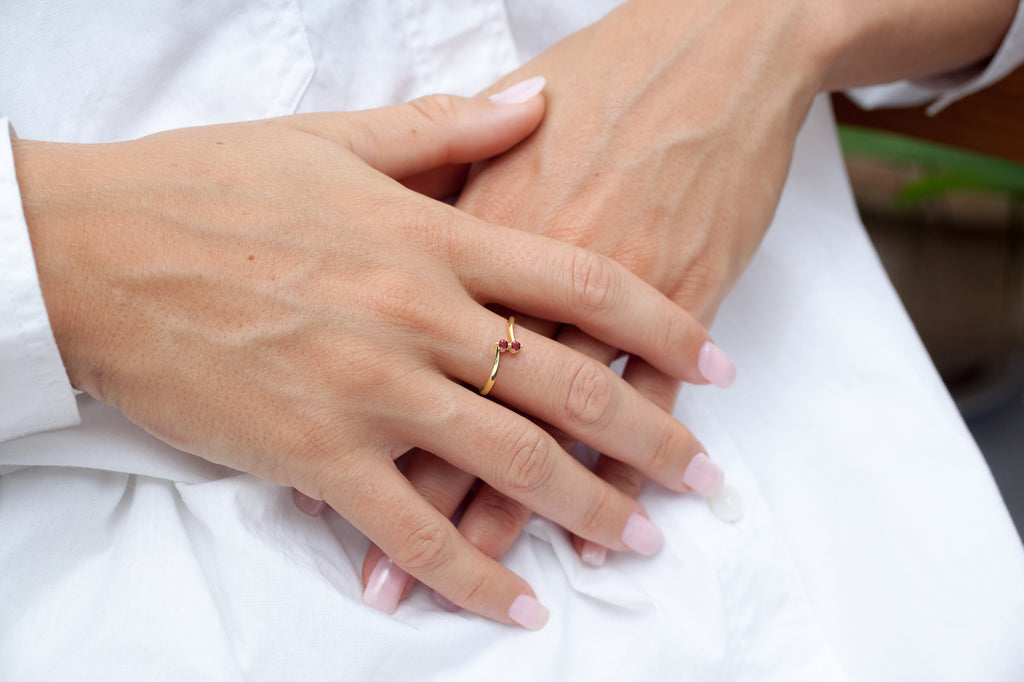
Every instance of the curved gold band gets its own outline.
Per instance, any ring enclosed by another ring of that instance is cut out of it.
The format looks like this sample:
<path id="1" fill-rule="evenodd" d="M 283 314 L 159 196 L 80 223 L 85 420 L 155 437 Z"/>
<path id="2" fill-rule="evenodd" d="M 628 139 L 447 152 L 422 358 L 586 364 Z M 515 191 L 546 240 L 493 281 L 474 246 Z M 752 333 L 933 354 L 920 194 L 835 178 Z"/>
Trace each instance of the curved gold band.
<path id="1" fill-rule="evenodd" d="M 515 355 L 522 349 L 522 345 L 515 339 L 514 328 L 515 317 L 508 317 L 507 328 L 508 340 L 503 339 L 495 342 L 495 350 L 494 359 L 490 375 L 484 386 L 480 390 L 480 395 L 485 396 L 489 393 L 495 383 L 499 367 L 501 354 L 505 351 Z"/>

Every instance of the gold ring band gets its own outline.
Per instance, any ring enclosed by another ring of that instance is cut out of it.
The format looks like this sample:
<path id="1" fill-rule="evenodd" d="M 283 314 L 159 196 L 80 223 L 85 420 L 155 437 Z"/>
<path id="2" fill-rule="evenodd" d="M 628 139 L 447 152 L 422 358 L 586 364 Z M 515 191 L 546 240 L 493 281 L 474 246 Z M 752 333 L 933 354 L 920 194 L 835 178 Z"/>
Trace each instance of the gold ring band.
<path id="1" fill-rule="evenodd" d="M 508 338 L 499 340 L 495 344 L 495 350 L 493 363 L 490 375 L 484 386 L 480 390 L 480 395 L 485 396 L 490 392 L 496 380 L 499 368 L 501 353 L 506 352 L 513 354 L 518 353 L 522 348 L 522 344 L 515 339 L 514 328 L 515 317 L 508 317 L 507 330 Z"/>

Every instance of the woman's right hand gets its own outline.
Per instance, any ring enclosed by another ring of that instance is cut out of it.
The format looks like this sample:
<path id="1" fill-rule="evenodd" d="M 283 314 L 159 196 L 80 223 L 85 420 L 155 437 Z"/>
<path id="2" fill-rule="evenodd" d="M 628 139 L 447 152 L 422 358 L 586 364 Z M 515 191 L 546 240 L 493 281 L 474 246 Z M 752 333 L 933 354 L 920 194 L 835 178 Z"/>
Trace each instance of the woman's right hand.
<path id="1" fill-rule="evenodd" d="M 410 190 L 395 179 L 424 183 L 424 173 L 500 153 L 530 133 L 543 115 L 542 97 L 518 103 L 431 96 L 409 104 L 358 113 L 323 114 L 178 130 L 118 144 L 84 146 L 16 141 L 15 157 L 43 293 L 71 383 L 121 411 L 152 434 L 179 448 L 327 501 L 406 571 L 457 605 L 493 619 L 538 628 L 547 617 L 527 583 L 473 547 L 400 473 L 393 461 L 414 446 L 428 450 L 584 538 L 616 550 L 657 551 L 661 537 L 638 503 L 588 472 L 531 420 L 477 393 L 490 374 L 496 340 L 506 337 L 506 319 L 484 306 L 493 304 L 577 326 L 591 336 L 644 359 L 677 379 L 705 384 L 696 364 L 707 333 L 688 314 L 610 259 L 544 237 L 492 225 Z M 604 366 L 541 335 L 517 329 L 523 352 L 503 356 L 492 397 L 637 468 L 670 489 L 682 491 L 685 466 L 702 448 L 688 431 Z"/>

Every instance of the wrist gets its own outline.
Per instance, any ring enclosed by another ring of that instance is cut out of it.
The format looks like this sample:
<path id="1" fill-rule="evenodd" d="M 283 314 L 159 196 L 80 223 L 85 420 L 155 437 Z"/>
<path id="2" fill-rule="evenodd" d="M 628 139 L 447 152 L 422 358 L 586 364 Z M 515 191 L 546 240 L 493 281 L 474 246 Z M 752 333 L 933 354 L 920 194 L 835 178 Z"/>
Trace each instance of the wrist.
<path id="1" fill-rule="evenodd" d="M 762 97 L 793 101 L 801 111 L 808 107 L 814 95 L 825 89 L 825 82 L 834 63 L 848 47 L 856 31 L 846 15 L 848 5 L 842 0 L 693 0 L 683 3 L 673 0 L 630 0 L 618 11 L 644 15 L 645 25 L 641 27 L 647 44 L 662 47 L 664 53 L 690 52 L 678 79 L 693 78 L 694 62 L 702 69 L 720 74 L 718 86 L 726 90 L 747 79 L 752 86 L 760 86 Z M 695 53 L 700 53 L 700 59 L 691 59 Z"/>
<path id="2" fill-rule="evenodd" d="M 829 0 L 829 13 L 833 16 L 830 55 L 822 89 L 836 90 L 929 76 L 955 71 L 983 62 L 995 53 L 1012 23 L 1018 7 L 1018 0 Z"/>
<path id="3" fill-rule="evenodd" d="M 77 310 L 74 294 L 80 283 L 75 270 L 75 263 L 82 254 L 82 249 L 73 236 L 85 228 L 80 224 L 72 228 L 76 221 L 69 198 L 79 183 L 67 173 L 67 165 L 62 162 L 63 155 L 72 145 L 25 140 L 14 140 L 12 147 L 24 214 L 41 291 L 52 331 L 68 376 L 74 386 L 81 387 L 75 375 L 71 340 L 75 337 Z"/>

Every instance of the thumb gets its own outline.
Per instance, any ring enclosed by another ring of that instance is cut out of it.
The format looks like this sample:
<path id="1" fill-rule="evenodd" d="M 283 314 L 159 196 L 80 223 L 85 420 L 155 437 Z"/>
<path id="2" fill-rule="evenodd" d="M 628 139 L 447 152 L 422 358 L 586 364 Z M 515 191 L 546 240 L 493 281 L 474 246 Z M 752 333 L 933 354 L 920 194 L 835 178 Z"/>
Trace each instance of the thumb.
<path id="1" fill-rule="evenodd" d="M 539 95 L 547 81 L 542 77 L 533 77 L 491 97 L 466 98 L 449 95 L 430 95 L 400 105 L 343 114 L 313 114 L 317 118 L 324 117 L 322 121 L 303 121 L 307 129 L 311 122 L 319 134 L 344 144 L 374 168 L 394 178 L 403 178 L 452 164 L 467 164 L 497 155 L 509 149 L 529 135 L 540 124 L 545 108 L 544 98 Z"/>

